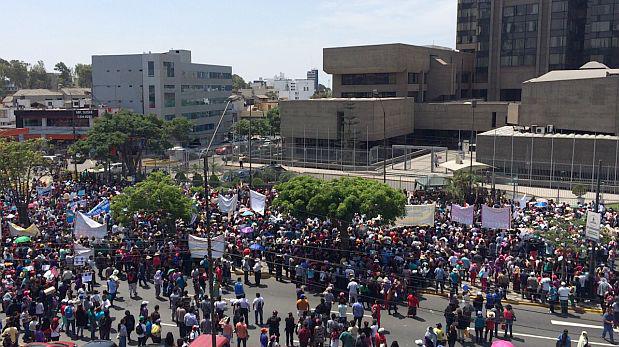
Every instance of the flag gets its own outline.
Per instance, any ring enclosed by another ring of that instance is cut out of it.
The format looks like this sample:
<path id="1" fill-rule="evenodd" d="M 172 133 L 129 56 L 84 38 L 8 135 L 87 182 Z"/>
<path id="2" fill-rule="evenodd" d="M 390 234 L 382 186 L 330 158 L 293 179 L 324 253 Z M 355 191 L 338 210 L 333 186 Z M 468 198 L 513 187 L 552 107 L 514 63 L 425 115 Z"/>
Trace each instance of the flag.
<path id="1" fill-rule="evenodd" d="M 84 236 L 89 238 L 94 237 L 97 239 L 101 239 L 107 236 L 107 226 L 99 223 L 95 221 L 83 213 L 78 211 L 76 214 L 74 230 L 74 235 L 78 237 Z"/>
<path id="2" fill-rule="evenodd" d="M 228 213 L 233 211 L 236 210 L 238 200 L 238 196 L 235 194 L 231 197 L 229 198 L 221 194 L 218 195 L 217 203 L 219 210 L 223 213 Z"/>
<path id="3" fill-rule="evenodd" d="M 405 208 L 406 213 L 404 217 L 401 218 L 396 221 L 396 225 L 403 226 L 433 226 L 434 224 L 435 204 L 429 204 L 425 205 L 406 205 Z"/>
<path id="4" fill-rule="evenodd" d="M 265 208 L 266 202 L 266 196 L 256 191 L 252 190 L 250 190 L 250 206 L 252 210 L 261 214 L 264 215 Z"/>
<path id="5" fill-rule="evenodd" d="M 511 222 L 511 214 L 510 207 L 494 208 L 484 205 L 482 207 L 482 227 L 492 229 L 509 229 Z"/>
<path id="6" fill-rule="evenodd" d="M 188 247 L 190 251 L 192 258 L 202 258 L 206 255 L 208 255 L 208 239 L 199 237 L 192 235 L 188 235 Z M 222 257 L 224 252 L 225 246 L 224 236 L 223 234 L 211 239 L 212 247 L 212 255 L 215 260 Z"/>
<path id="7" fill-rule="evenodd" d="M 455 222 L 467 225 L 472 225 L 474 218 L 474 206 L 463 207 L 457 204 L 451 204 L 451 220 Z"/>
<path id="8" fill-rule="evenodd" d="M 110 202 L 109 200 L 104 198 L 104 199 L 86 214 L 86 215 L 91 217 L 94 216 L 98 215 L 102 213 L 109 213 L 110 209 Z"/>

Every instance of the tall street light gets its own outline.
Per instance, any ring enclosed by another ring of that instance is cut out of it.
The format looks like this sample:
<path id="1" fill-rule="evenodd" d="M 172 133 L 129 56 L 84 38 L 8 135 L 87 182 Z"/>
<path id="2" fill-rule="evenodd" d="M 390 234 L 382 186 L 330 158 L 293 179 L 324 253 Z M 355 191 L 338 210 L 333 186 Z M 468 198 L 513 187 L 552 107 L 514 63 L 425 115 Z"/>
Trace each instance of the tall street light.
<path id="1" fill-rule="evenodd" d="M 386 160 L 387 156 L 386 151 L 387 146 L 386 137 L 386 115 L 383 103 L 381 98 L 380 95 L 376 89 L 374 89 L 373 92 L 373 96 L 379 100 L 383 114 L 383 152 L 384 156 L 383 165 L 383 183 L 386 183 Z"/>
<path id="2" fill-rule="evenodd" d="M 210 192 L 208 182 L 208 154 L 230 104 L 234 100 L 233 96 L 228 97 L 226 105 L 220 117 L 209 142 L 206 148 L 201 154 L 204 162 L 203 166 L 204 184 L 204 195 L 206 200 L 205 213 L 205 223 L 207 231 L 208 249 L 208 264 L 210 309 L 211 329 L 211 342 L 212 346 L 216 346 L 216 332 L 214 302 L 213 264 L 212 247 L 210 225 Z"/>
<path id="3" fill-rule="evenodd" d="M 473 202 L 472 201 L 472 195 L 473 167 L 473 146 L 472 148 L 473 143 L 475 127 L 475 109 L 477 105 L 477 100 L 472 100 L 464 104 L 470 105 L 472 110 L 471 127 L 469 146 L 470 161 L 469 170 L 469 183 L 468 187 L 469 193 L 469 201 Z"/>

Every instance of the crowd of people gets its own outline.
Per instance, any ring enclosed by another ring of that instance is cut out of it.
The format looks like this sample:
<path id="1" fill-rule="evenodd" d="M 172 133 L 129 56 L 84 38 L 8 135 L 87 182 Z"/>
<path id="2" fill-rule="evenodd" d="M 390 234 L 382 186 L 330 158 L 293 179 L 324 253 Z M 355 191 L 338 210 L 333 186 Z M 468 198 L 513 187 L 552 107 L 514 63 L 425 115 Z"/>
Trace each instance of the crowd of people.
<path id="1" fill-rule="evenodd" d="M 2 308 L 7 317 L 2 323 L 3 346 L 17 346 L 18 341 L 39 342 L 59 340 L 62 331 L 72 338 L 110 339 L 113 331 L 121 347 L 136 338 L 140 347 L 150 341 L 168 346 L 185 346 L 213 328 L 233 344 L 246 346 L 249 336 L 250 312 L 254 312 L 254 324 L 262 328 L 256 338 L 262 346 L 303 346 L 387 346 L 386 328 L 381 324 L 381 315 L 398 315 L 403 307 L 408 317 L 416 317 L 422 292 L 433 291 L 448 296 L 449 302 L 444 312 L 445 321 L 432 325 L 418 342 L 425 346 L 454 346 L 457 341 L 483 343 L 499 337 L 511 339 L 516 315 L 507 301 L 508 295 L 545 304 L 553 314 L 559 306 L 561 315 L 579 303 L 597 302 L 604 311 L 604 335 L 613 341 L 613 327 L 619 326 L 619 281 L 614 274 L 617 245 L 613 237 L 594 246 L 583 237 L 582 217 L 591 206 L 560 203 L 537 204 L 533 201 L 513 209 L 513 230 L 493 230 L 451 222 L 449 208 L 452 201 L 443 193 L 406 192 L 410 204 L 436 203 L 435 225 L 392 227 L 358 214 L 352 221 L 336 221 L 317 216 L 296 219 L 269 207 L 277 192 L 273 189 L 262 190 L 268 204 L 263 215 L 249 209 L 250 190 L 246 185 L 214 193 L 207 198 L 184 187 L 202 213 L 192 223 L 179 221 L 172 231 L 159 215 L 137 214 L 130 225 L 117 225 L 108 211 L 92 217 L 108 227 L 108 235 L 102 239 L 77 238 L 72 234 L 74 214 L 78 211 L 88 211 L 101 202 L 123 192 L 124 185 L 109 185 L 90 178 L 79 182 L 57 180 L 47 184 L 52 187 L 42 195 L 33 189 L 33 202 L 28 208 L 28 218 L 40 231 L 26 242 L 18 241 L 9 224 L 24 220 L 10 192 L 0 194 L 3 240 L 1 271 Z M 248 298 L 243 287 L 250 283 L 259 287 L 265 273 L 280 281 L 288 278 L 296 287 L 296 312 L 266 311 L 264 297 Z M 121 282 L 128 283 L 128 298 L 138 300 L 140 290 L 150 290 L 167 302 L 162 307 L 143 301 L 138 312 L 128 312 L 114 320 L 109 309 L 116 307 Z M 224 254 L 209 265 L 209 259 L 192 257 L 187 242 L 188 234 L 203 237 L 223 235 Z M 231 214 L 218 211 L 217 195 L 238 196 L 238 206 Z M 619 225 L 616 211 L 602 208 L 602 224 L 610 231 Z M 209 269 L 213 269 L 215 322 L 210 321 Z M 179 330 L 162 336 L 162 316 L 170 317 Z M 511 205 L 511 200 L 488 198 L 478 204 Z M 320 303 L 311 306 L 308 295 L 320 293 Z M 82 249 L 92 250 L 87 259 L 77 260 Z M 228 290 L 235 295 L 231 300 L 224 297 Z M 368 310 L 372 319 L 363 319 Z"/>

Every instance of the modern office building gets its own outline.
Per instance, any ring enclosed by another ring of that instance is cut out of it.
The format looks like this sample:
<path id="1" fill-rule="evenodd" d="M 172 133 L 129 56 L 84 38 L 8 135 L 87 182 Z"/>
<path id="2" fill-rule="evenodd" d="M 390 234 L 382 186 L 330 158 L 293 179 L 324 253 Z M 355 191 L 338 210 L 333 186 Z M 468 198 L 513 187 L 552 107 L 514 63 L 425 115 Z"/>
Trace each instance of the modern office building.
<path id="1" fill-rule="evenodd" d="M 185 117 L 194 123 L 194 134 L 203 145 L 209 141 L 232 90 L 232 70 L 230 66 L 225 66 L 191 63 L 191 52 L 187 50 L 171 50 L 164 53 L 151 53 L 120 55 L 101 55 L 92 57 L 93 98 L 97 104 L 113 107 L 118 107 L 145 114 L 153 113 L 164 119 L 169 120 L 179 117 Z M 224 119 L 215 142 L 221 142 L 232 123 L 232 116 L 230 111 Z"/>
<path id="2" fill-rule="evenodd" d="M 279 100 L 309 100 L 315 93 L 315 81 L 310 79 L 274 79 L 273 82 L 273 89 L 277 92 Z"/>
<path id="3" fill-rule="evenodd" d="M 521 83 L 553 70 L 576 69 L 587 62 L 593 60 L 603 63 L 613 68 L 619 67 L 619 0 L 458 0 L 456 47 L 460 51 L 475 53 L 475 67 L 473 77 L 473 96 L 492 100 L 519 101 L 521 97 Z"/>
<path id="4" fill-rule="evenodd" d="M 377 91 L 380 97 L 413 97 L 416 102 L 423 102 L 446 101 L 471 97 L 472 88 L 471 77 L 473 66 L 473 54 L 459 52 L 448 48 L 416 46 L 397 43 L 391 44 L 330 48 L 323 49 L 323 68 L 325 72 L 333 75 L 333 96 L 337 98 L 366 98 L 373 97 L 373 90 Z"/>
<path id="5" fill-rule="evenodd" d="M 308 80 L 313 80 L 314 82 L 314 88 L 317 92 L 319 88 L 319 74 L 318 69 L 314 68 L 307 72 L 307 76 L 306 76 Z"/>

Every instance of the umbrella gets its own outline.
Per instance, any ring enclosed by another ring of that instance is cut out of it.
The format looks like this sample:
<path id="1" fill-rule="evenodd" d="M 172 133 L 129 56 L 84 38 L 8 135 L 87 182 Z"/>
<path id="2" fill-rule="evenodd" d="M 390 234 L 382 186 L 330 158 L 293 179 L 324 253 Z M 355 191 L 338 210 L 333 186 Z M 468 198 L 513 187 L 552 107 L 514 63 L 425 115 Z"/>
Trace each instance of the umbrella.
<path id="1" fill-rule="evenodd" d="M 255 243 L 249 246 L 250 249 L 256 251 L 263 251 L 265 250 L 264 246 L 263 246 L 259 244 Z"/>
<path id="2" fill-rule="evenodd" d="M 167 274 L 169 275 L 170 274 L 176 271 L 174 270 L 176 269 L 172 269 L 168 270 Z"/>
<path id="3" fill-rule="evenodd" d="M 4 218 L 8 219 L 12 219 L 15 218 L 15 215 L 13 214 L 9 214 Z"/>
<path id="4" fill-rule="evenodd" d="M 491 347 L 514 347 L 514 346 L 511 342 L 503 340 L 497 340 L 492 343 Z"/>
<path id="5" fill-rule="evenodd" d="M 14 243 L 26 243 L 31 241 L 31 238 L 28 236 L 19 236 L 21 237 L 17 237 L 14 241 Z"/>
<path id="6" fill-rule="evenodd" d="M 249 255 L 251 252 L 252 251 L 248 248 L 245 248 L 243 252 L 244 255 Z"/>
<path id="7" fill-rule="evenodd" d="M 241 215 L 245 217 L 252 216 L 254 215 L 254 213 L 250 211 L 246 211 L 241 214 Z"/>
<path id="8" fill-rule="evenodd" d="M 248 234 L 253 232 L 253 228 L 251 227 L 245 227 L 241 229 L 241 233 Z"/>

